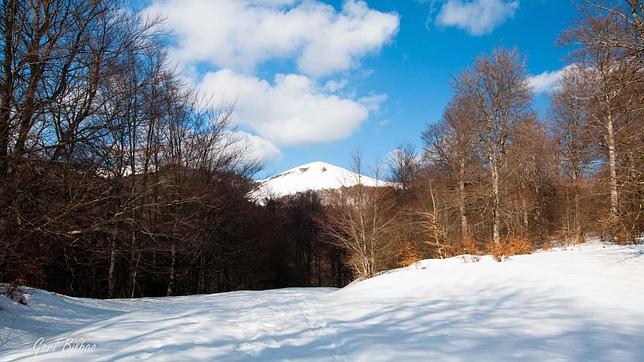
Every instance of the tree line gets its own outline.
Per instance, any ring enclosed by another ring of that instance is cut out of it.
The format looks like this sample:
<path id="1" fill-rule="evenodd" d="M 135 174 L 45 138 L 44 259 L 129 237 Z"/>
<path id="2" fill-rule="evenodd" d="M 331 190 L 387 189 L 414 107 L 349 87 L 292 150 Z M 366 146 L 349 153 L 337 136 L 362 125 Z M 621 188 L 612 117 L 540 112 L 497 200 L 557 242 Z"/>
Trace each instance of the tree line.
<path id="1" fill-rule="evenodd" d="M 644 229 L 642 202 L 644 198 L 642 110 L 642 4 L 635 0 L 616 2 L 580 1 L 580 21 L 561 36 L 561 43 L 571 47 L 570 63 L 551 95 L 550 109 L 544 116 L 535 112 L 523 55 L 517 50 L 500 48 L 477 59 L 452 80 L 453 96 L 440 119 L 422 131 L 423 150 L 402 144 L 373 174 L 396 183 L 377 187 L 356 186 L 322 193 L 308 192 L 256 203 L 247 196 L 256 185 L 252 178 L 262 167 L 236 138 L 231 119 L 234 106 L 208 100 L 188 85 L 170 63 L 161 21 L 126 10 L 118 0 L 3 0 L 1 5 L 0 140 L 0 280 L 78 296 L 99 297 L 134 297 L 188 294 L 295 286 L 342 286 L 352 280 L 425 258 L 492 252 L 501 256 L 552 245 L 552 241 L 577 242 L 594 235 L 619 243 L 634 242 Z M 358 175 L 367 172 L 359 153 L 352 158 Z"/>
<path id="2" fill-rule="evenodd" d="M 534 92 L 530 85 L 525 59 L 517 49 L 499 48 L 474 60 L 473 64 L 453 77 L 451 84 L 453 95 L 439 121 L 429 123 L 421 135 L 423 147 L 420 151 L 409 145 L 399 146 L 386 162 L 389 178 L 398 186 L 378 189 L 359 188 L 339 202 L 329 232 L 350 255 L 348 261 L 356 276 L 368 277 L 381 270 L 408 265 L 422 258 L 491 253 L 499 260 L 513 254 L 529 252 L 536 249 L 581 242 L 592 236 L 616 243 L 635 243 L 644 231 L 644 130 L 643 126 L 644 86 L 644 27 L 640 21 L 644 5 L 638 1 L 584 1 L 576 2 L 581 18 L 560 37 L 560 44 L 572 48 L 568 65 L 550 93 L 550 108 L 540 115 L 534 108 Z"/>
<path id="3" fill-rule="evenodd" d="M 1 5 L 0 24 L 2 59 L 0 79 L 0 279 L 78 296 L 105 297 L 130 297 L 200 293 L 297 285 L 343 285 L 350 276 L 340 261 L 344 252 L 335 247 L 310 241 L 315 229 L 311 221 L 319 206 L 314 195 L 300 196 L 264 207 L 248 200 L 247 193 L 255 186 L 251 177 L 262 166 L 251 159 L 229 123 L 233 107 L 205 99 L 184 81 L 168 60 L 165 34 L 158 18 L 146 18 L 123 7 L 124 3 L 114 0 L 37 0 L 31 1 L 3 0 Z"/>

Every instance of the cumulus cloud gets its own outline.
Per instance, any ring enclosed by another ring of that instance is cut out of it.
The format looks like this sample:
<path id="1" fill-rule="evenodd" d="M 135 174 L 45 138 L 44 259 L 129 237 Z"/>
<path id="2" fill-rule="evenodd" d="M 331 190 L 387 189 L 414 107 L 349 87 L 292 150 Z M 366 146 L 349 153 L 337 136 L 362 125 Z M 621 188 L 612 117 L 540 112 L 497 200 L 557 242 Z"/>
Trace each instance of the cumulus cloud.
<path id="1" fill-rule="evenodd" d="M 379 102 L 384 100 L 384 96 L 374 95 L 356 100 L 349 98 L 343 98 L 329 92 L 307 76 L 294 74 L 277 74 L 272 82 L 248 75 L 241 74 L 229 69 L 224 69 L 205 74 L 200 84 L 201 92 L 215 98 L 231 98 L 235 103 L 234 122 L 255 131 L 264 138 L 281 145 L 292 145 L 331 142 L 345 138 L 354 132 L 368 117 L 370 110 L 376 109 Z"/>
<path id="2" fill-rule="evenodd" d="M 333 93 L 344 88 L 348 85 L 348 81 L 347 79 L 343 79 L 338 81 L 334 80 L 331 80 L 327 81 L 324 87 L 328 91 Z"/>
<path id="3" fill-rule="evenodd" d="M 385 13 L 370 9 L 364 1 L 347 0 L 339 12 L 332 6 L 318 1 L 282 0 L 261 1 L 257 0 L 156 0 L 143 11 L 147 14 L 161 14 L 166 20 L 165 24 L 173 30 L 177 38 L 176 46 L 171 54 L 182 67 L 206 61 L 221 68 L 229 68 L 239 72 L 252 73 L 257 64 L 272 59 L 294 59 L 300 71 L 307 75 L 320 76 L 355 67 L 359 62 L 360 58 L 371 52 L 377 51 L 397 33 L 399 25 L 399 16 L 395 13 Z"/>
<path id="4" fill-rule="evenodd" d="M 559 70 L 553 71 L 545 71 L 537 75 L 529 76 L 528 79 L 529 84 L 533 91 L 538 94 L 543 93 L 548 93 L 555 89 L 557 83 L 561 78 L 567 69 L 571 67 L 570 65 Z"/>
<path id="5" fill-rule="evenodd" d="M 235 141 L 232 148 L 233 152 L 243 152 L 248 160 L 253 161 L 267 162 L 280 159 L 282 155 L 277 146 L 268 140 L 253 134 L 243 131 L 236 131 L 231 133 L 231 138 Z"/>
<path id="6" fill-rule="evenodd" d="M 453 0 L 449 0 L 442 5 L 437 15 L 436 20 L 438 25 L 447 27 L 452 26 L 465 30 L 471 34 L 478 36 L 488 34 L 508 19 L 513 17 L 519 5 L 519 1 L 491 0 L 475 0 L 471 1 Z"/>

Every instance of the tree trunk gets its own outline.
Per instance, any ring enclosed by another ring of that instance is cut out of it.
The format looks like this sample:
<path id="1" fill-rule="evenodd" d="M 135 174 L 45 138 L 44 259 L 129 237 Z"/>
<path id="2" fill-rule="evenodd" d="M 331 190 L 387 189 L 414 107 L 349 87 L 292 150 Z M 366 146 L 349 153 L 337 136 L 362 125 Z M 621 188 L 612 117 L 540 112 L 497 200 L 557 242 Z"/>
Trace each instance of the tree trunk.
<path id="1" fill-rule="evenodd" d="M 523 224 L 524 234 L 523 232 L 524 235 L 528 233 L 529 227 L 529 214 L 528 205 L 527 201 L 525 197 L 522 197 Z M 526 189 L 521 192 L 526 193 Z"/>
<path id="2" fill-rule="evenodd" d="M 572 175 L 574 198 L 574 218 L 575 240 L 578 244 L 583 241 L 583 232 L 581 227 L 580 208 L 580 194 L 579 190 L 578 179 L 576 169 Z"/>
<path id="3" fill-rule="evenodd" d="M 3 79 L 2 90 L 0 90 L 0 181 L 6 176 L 8 169 L 10 127 L 11 107 L 13 92 L 13 86 L 14 82 L 12 65 L 14 61 L 13 46 L 13 42 L 15 15 L 18 3 L 13 1 L 6 5 L 7 9 L 2 9 L 7 12 L 4 16 L 4 44 Z"/>
<path id="4" fill-rule="evenodd" d="M 618 185 L 616 171 L 616 160 L 617 156 L 616 154 L 613 121 L 611 114 L 609 113 L 607 118 L 607 122 L 606 126 L 607 130 L 607 137 L 606 137 L 608 149 L 609 161 L 610 189 L 610 215 L 613 222 L 618 221 Z"/>
<path id="5" fill-rule="evenodd" d="M 136 289 L 137 277 L 139 263 L 140 261 L 141 253 L 139 252 L 137 257 L 134 269 L 132 276 L 132 286 L 130 298 L 134 298 Z"/>
<path id="6" fill-rule="evenodd" d="M 131 267 L 133 267 L 131 273 L 131 290 L 130 297 L 134 299 L 136 285 L 136 281 L 138 269 L 138 257 L 135 262 L 136 246 L 136 235 L 134 231 L 132 231 L 131 247 L 130 262 Z M 139 256 L 140 259 L 140 253 Z"/>
<path id="7" fill-rule="evenodd" d="M 465 161 L 462 157 L 460 160 L 459 181 L 459 211 L 461 218 L 461 234 L 463 241 L 469 237 L 468 222 L 466 213 L 465 202 Z"/>
<path id="8" fill-rule="evenodd" d="M 442 241 L 442 236 L 439 229 L 439 224 L 435 199 L 431 182 L 430 184 L 430 194 L 432 202 L 432 210 L 430 222 L 431 224 L 431 228 L 433 232 L 433 236 L 439 255 L 440 259 L 444 259 L 443 248 L 441 241 Z"/>
<path id="9" fill-rule="evenodd" d="M 116 238 L 112 237 L 111 239 L 110 252 L 110 260 L 108 280 L 108 298 L 114 298 L 115 284 L 114 278 L 114 274 L 116 259 Z"/>
<path id="10" fill-rule="evenodd" d="M 492 192 L 493 206 L 492 210 L 493 214 L 492 216 L 493 228 L 493 241 L 496 245 L 500 243 L 499 218 L 499 179 L 498 170 L 496 162 L 493 162 L 491 169 L 492 181 Z"/>
<path id="11" fill-rule="evenodd" d="M 198 293 L 203 294 L 205 294 L 205 259 L 204 252 L 202 249 L 200 257 L 199 276 L 198 289 Z"/>
<path id="12" fill-rule="evenodd" d="M 169 296 L 173 295 L 174 289 L 173 291 L 175 279 L 175 271 L 176 251 L 176 247 L 174 243 L 174 241 L 171 247 L 171 260 L 170 271 L 169 282 L 166 295 Z"/>
<path id="13" fill-rule="evenodd" d="M 8 97 L 5 96 L 6 92 L 0 89 L 0 180 L 2 180 L 6 177 L 8 169 L 8 160 L 9 132 L 9 111 L 4 109 L 11 107 L 8 103 Z"/>

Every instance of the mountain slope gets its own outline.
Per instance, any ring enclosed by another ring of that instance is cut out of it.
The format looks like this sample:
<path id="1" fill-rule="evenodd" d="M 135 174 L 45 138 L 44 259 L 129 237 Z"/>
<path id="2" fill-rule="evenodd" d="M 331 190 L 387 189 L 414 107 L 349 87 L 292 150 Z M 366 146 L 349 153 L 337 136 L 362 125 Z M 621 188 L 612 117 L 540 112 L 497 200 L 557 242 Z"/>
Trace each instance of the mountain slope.
<path id="1" fill-rule="evenodd" d="M 0 348 L 0 360 L 97 361 L 133 360 L 176 361 L 243 361 L 247 360 L 274 361 L 290 360 L 335 361 L 641 361 L 644 356 L 644 244 L 624 247 L 590 243 L 570 248 L 514 257 L 500 264 L 488 256 L 475 263 L 468 257 L 422 261 L 413 266 L 388 272 L 343 288 L 294 288 L 253 292 L 249 291 L 179 297 L 124 300 L 100 300 L 66 297 L 31 288 L 28 305 L 24 306 L 0 297 L 0 336 L 6 336 L 13 325 L 11 336 L 19 336 Z M 63 342 L 54 349 L 54 342 L 67 338 L 83 339 L 84 344 L 97 345 L 92 351 L 62 350 Z M 38 358 L 34 358 L 34 343 L 42 336 L 47 345 L 37 344 Z"/>
<path id="2" fill-rule="evenodd" d="M 260 180 L 258 188 L 251 193 L 251 198 L 258 200 L 271 196 L 279 198 L 280 197 L 310 190 L 338 189 L 344 186 L 350 187 L 360 183 L 367 186 L 380 186 L 389 185 L 389 183 L 369 177 L 355 173 L 347 169 L 323 162 L 318 161 L 305 164 L 288 170 L 267 179 Z"/>

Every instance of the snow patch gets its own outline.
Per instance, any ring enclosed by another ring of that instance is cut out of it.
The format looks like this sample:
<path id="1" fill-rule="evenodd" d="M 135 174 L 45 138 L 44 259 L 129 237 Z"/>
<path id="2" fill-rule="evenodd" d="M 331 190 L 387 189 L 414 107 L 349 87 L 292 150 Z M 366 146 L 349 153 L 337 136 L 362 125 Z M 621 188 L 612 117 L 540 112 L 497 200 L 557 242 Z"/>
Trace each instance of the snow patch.
<path id="1" fill-rule="evenodd" d="M 255 190 L 250 193 L 251 199 L 260 201 L 268 197 L 281 197 L 311 190 L 317 191 L 331 189 L 338 189 L 342 187 L 350 187 L 359 184 L 372 187 L 391 186 L 394 184 L 353 172 L 344 168 L 327 163 L 318 161 L 305 164 L 285 171 L 270 178 L 258 181 L 259 185 Z"/>

